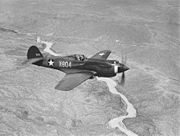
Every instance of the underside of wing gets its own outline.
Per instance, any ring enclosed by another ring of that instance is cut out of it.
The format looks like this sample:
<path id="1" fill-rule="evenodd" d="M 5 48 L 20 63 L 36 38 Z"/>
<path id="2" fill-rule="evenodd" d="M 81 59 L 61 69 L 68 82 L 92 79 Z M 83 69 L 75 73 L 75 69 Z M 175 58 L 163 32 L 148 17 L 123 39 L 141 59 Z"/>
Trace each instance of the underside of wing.
<path id="1" fill-rule="evenodd" d="M 86 70 L 74 69 L 61 68 L 61 71 L 67 74 L 71 74 L 80 73 L 88 73 L 90 71 Z"/>
<path id="2" fill-rule="evenodd" d="M 109 50 L 104 50 L 102 51 L 101 51 L 97 53 L 93 56 L 90 58 L 95 59 L 99 59 L 106 60 L 110 54 L 112 52 Z"/>
<path id="3" fill-rule="evenodd" d="M 64 91 L 69 91 L 76 87 L 88 79 L 94 74 L 91 73 L 76 73 L 72 74 L 66 74 L 63 79 L 59 82 L 55 88 L 56 89 Z"/>

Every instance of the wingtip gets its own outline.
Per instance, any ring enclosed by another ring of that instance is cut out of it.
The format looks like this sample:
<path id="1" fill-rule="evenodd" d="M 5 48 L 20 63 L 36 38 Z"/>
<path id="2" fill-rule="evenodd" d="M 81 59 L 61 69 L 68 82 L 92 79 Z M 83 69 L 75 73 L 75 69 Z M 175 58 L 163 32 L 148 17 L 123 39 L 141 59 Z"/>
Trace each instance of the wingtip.
<path id="1" fill-rule="evenodd" d="M 71 91 L 72 89 L 65 88 L 61 88 L 58 86 L 55 87 L 56 90 L 65 91 Z"/>

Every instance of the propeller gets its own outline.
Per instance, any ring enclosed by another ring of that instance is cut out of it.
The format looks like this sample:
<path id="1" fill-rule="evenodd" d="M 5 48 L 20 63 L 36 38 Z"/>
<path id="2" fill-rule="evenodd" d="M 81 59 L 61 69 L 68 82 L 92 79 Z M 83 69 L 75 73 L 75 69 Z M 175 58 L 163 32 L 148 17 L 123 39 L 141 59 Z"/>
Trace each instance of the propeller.
<path id="1" fill-rule="evenodd" d="M 124 71 L 122 72 L 120 84 L 122 86 L 124 86 L 125 82 L 125 71 L 128 70 L 127 66 L 126 65 L 127 57 L 123 55 L 125 54 L 123 52 L 122 45 L 120 44 L 120 40 L 116 40 L 116 42 L 121 49 L 121 53 L 122 57 L 121 63 L 123 64 L 122 68 L 123 66 Z"/>
<path id="2" fill-rule="evenodd" d="M 125 73 L 123 71 L 121 78 L 121 80 L 120 85 L 124 86 L 125 82 Z"/>
<path id="3" fill-rule="evenodd" d="M 120 85 L 123 86 L 124 86 L 125 82 L 125 72 L 123 72 L 121 76 L 121 80 Z M 122 56 L 122 60 L 121 60 L 123 65 L 126 65 L 127 57 L 126 56 Z"/>

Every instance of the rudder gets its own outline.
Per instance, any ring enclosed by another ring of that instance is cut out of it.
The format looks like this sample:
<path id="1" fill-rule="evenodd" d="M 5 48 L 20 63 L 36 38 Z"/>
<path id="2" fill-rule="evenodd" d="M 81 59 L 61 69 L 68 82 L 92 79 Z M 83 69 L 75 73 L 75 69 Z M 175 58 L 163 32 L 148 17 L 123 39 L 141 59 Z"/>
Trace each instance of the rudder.
<path id="1" fill-rule="evenodd" d="M 36 46 L 31 46 L 28 50 L 27 55 L 27 59 L 38 58 L 42 58 L 43 56 L 39 50 Z"/>

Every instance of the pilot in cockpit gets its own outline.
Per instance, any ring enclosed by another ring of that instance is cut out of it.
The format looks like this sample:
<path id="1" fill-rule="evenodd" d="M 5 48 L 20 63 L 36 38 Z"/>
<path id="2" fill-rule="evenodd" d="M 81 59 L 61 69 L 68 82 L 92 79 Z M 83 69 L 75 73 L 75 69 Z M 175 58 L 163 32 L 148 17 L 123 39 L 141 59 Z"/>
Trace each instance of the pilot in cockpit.
<path id="1" fill-rule="evenodd" d="M 85 61 L 87 58 L 83 55 L 81 55 L 77 54 L 76 56 L 77 60 L 81 61 Z"/>

